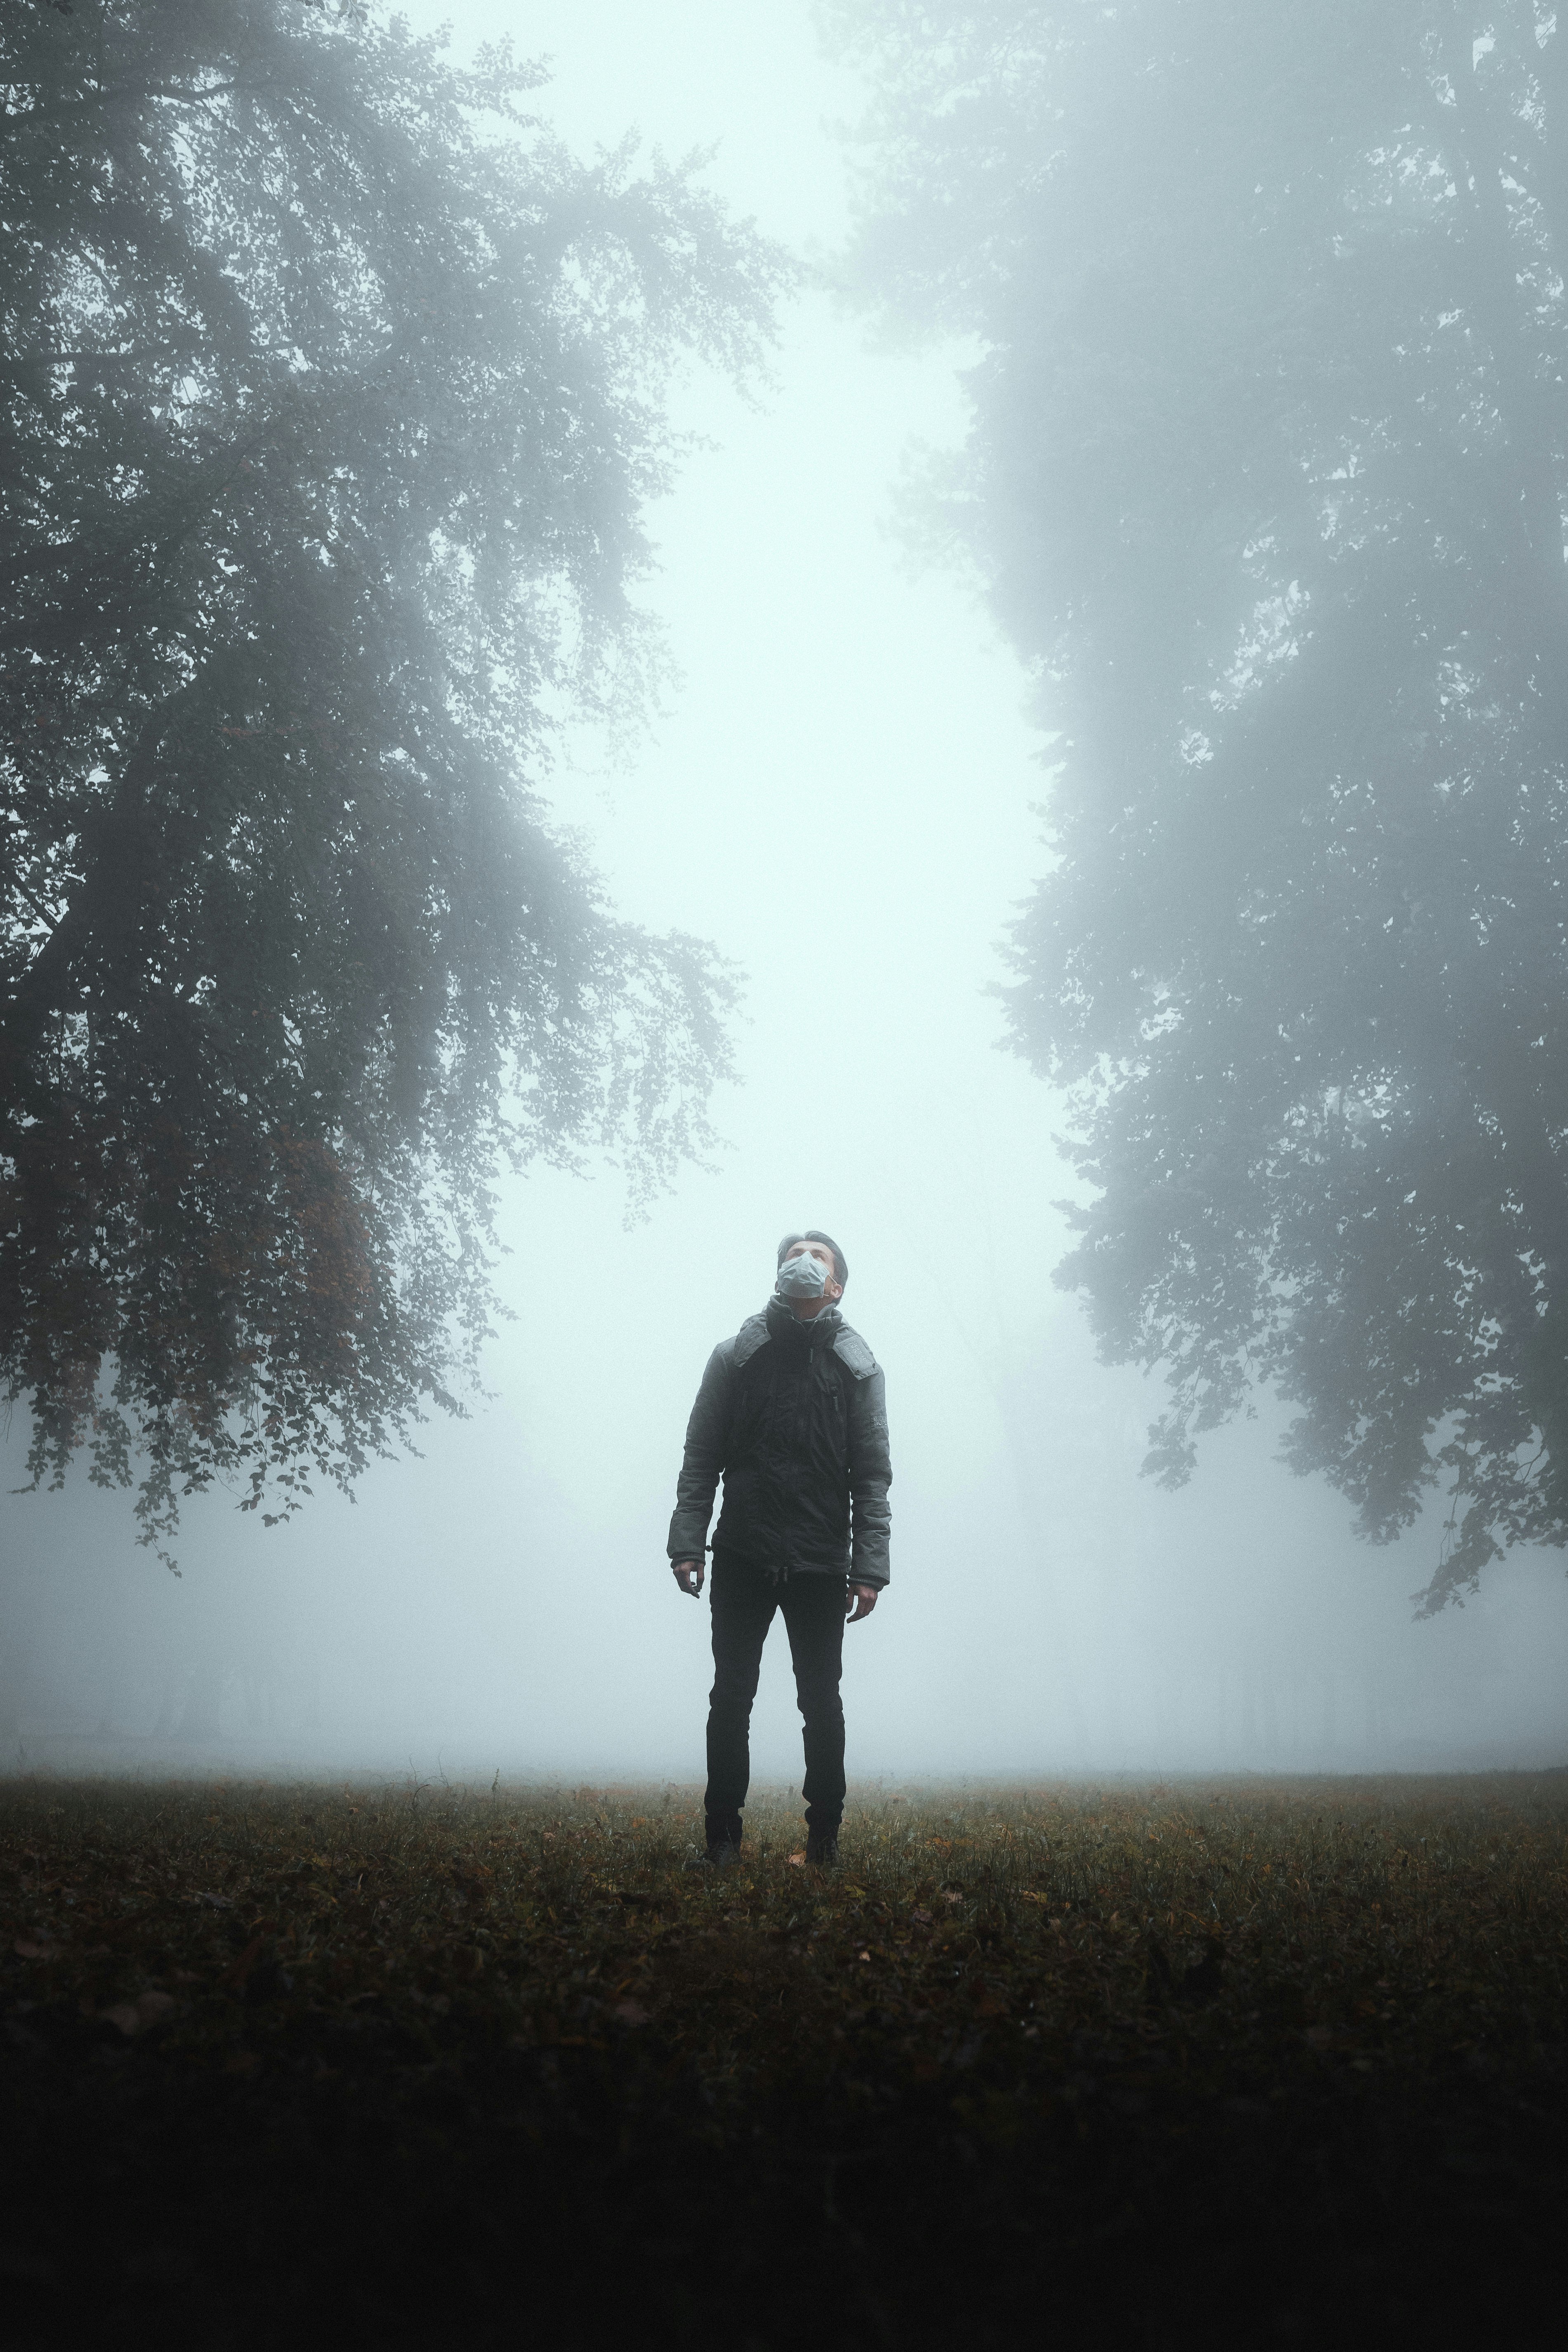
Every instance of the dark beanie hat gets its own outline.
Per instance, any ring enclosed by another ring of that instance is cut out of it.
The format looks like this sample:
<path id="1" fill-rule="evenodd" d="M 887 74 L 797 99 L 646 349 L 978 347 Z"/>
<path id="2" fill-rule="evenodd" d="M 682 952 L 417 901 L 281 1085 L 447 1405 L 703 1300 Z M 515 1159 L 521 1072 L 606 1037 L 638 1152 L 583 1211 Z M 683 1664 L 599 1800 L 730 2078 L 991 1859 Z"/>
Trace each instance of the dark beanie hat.
<path id="1" fill-rule="evenodd" d="M 816 1242 L 826 1244 L 833 1253 L 836 1279 L 842 1288 L 847 1282 L 847 1262 L 838 1245 L 829 1234 L 816 1229 L 786 1234 L 778 1245 L 776 1264 L 782 1267 L 786 1253 L 796 1244 L 802 1242 Z"/>

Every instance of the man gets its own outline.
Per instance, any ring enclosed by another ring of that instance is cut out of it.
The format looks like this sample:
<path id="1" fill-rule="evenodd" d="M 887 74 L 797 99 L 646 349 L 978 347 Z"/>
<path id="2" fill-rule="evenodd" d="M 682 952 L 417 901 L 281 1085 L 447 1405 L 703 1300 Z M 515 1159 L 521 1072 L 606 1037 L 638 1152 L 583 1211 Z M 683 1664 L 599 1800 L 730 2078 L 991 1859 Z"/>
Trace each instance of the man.
<path id="1" fill-rule="evenodd" d="M 845 1795 L 844 1723 L 839 1691 L 843 1627 L 869 1616 L 889 1577 L 889 1462 L 883 1376 L 865 1341 L 844 1322 L 837 1306 L 848 1279 L 844 1254 L 826 1233 L 788 1234 L 777 1248 L 775 1295 L 710 1356 L 689 1421 L 668 1547 L 677 1585 L 694 1598 L 701 1593 L 708 1526 L 721 1474 L 725 1497 L 712 1543 L 712 1640 L 715 1671 L 707 1730 L 706 1843 L 709 1861 L 722 1866 L 738 1862 L 750 1769 L 749 1727 L 763 1649 L 775 1610 L 783 1610 L 804 1727 L 808 1863 L 835 1863 Z"/>

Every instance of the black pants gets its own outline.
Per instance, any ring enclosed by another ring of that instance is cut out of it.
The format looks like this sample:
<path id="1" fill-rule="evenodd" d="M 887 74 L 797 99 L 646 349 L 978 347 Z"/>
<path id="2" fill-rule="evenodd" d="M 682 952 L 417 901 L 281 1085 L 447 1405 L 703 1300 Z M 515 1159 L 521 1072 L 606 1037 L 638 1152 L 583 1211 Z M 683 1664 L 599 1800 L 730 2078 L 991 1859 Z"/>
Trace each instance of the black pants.
<path id="1" fill-rule="evenodd" d="M 804 1729 L 805 1819 L 812 1829 L 837 1830 L 845 1799 L 844 1721 L 839 1689 L 847 1578 L 826 1573 L 799 1573 L 775 1582 L 764 1569 L 726 1551 L 714 1551 L 711 1572 L 712 1643 L 715 1670 L 707 1729 L 707 1814 L 710 1836 L 737 1838 L 750 1777 L 749 1727 L 763 1646 L 775 1610 L 782 1610 L 788 1635 Z"/>

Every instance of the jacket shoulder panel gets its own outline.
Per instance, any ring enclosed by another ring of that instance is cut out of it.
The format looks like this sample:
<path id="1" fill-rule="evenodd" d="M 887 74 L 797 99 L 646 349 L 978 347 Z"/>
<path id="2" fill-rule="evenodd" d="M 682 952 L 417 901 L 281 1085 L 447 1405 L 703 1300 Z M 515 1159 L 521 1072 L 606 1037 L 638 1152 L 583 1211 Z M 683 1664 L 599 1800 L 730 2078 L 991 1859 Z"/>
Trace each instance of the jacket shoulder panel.
<path id="1" fill-rule="evenodd" d="M 861 1336 L 850 1327 L 845 1326 L 835 1338 L 834 1351 L 858 1381 L 868 1379 L 879 1370 L 874 1355 Z"/>
<path id="2" fill-rule="evenodd" d="M 721 1343 L 727 1350 L 732 1351 L 732 1366 L 739 1371 L 770 1338 L 763 1314 L 758 1314 L 747 1318 L 732 1341 Z"/>

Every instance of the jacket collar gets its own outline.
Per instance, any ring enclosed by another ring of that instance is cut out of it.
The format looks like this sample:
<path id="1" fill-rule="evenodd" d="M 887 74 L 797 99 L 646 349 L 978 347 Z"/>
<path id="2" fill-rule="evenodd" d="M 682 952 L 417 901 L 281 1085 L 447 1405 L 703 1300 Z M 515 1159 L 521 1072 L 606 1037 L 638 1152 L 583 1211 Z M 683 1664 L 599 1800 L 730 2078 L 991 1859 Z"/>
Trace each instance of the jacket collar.
<path id="1" fill-rule="evenodd" d="M 843 1327 L 841 1315 L 836 1307 L 826 1307 L 812 1318 L 798 1318 L 787 1305 L 775 1296 L 770 1298 L 764 1311 L 764 1318 L 770 1337 L 777 1342 L 807 1349 L 818 1345 L 830 1346 Z"/>

